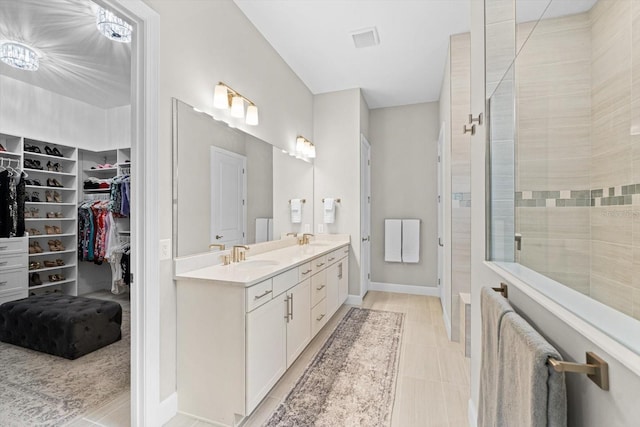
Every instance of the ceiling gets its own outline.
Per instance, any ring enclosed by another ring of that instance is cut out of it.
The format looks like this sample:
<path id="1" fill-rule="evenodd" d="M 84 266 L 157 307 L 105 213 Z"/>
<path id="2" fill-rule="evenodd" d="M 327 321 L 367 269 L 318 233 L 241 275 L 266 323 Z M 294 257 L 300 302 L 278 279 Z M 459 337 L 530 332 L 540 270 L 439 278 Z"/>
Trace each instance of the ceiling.
<path id="1" fill-rule="evenodd" d="M 33 47 L 42 54 L 39 71 L 31 72 L 19 70 L 0 62 L 0 74 L 103 108 L 110 108 L 130 104 L 130 86 L 131 48 L 129 44 L 111 41 L 98 32 L 95 21 L 94 4 L 86 0 L 0 0 L 0 40 L 10 40 L 22 42 Z"/>
<path id="2" fill-rule="evenodd" d="M 378 108 L 439 100 L 450 35 L 470 31 L 470 2 L 475 0 L 303 0 L 233 0 L 313 93 L 317 94 L 360 87 L 370 108 Z M 519 22 L 536 20 L 549 4 L 549 0 L 516 0 Z M 550 12 L 557 16 L 588 10 L 597 0 L 555 0 Z M 376 27 L 381 41 L 378 46 L 356 49 L 349 32 L 368 27 Z"/>

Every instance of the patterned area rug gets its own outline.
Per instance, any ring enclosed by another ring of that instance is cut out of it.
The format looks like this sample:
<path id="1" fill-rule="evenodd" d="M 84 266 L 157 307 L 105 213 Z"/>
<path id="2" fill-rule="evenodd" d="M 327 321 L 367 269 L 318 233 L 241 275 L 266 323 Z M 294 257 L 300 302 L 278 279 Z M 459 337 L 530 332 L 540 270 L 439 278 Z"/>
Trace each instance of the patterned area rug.
<path id="1" fill-rule="evenodd" d="M 269 427 L 332 426 L 390 426 L 392 406 L 394 401 L 404 314 L 356 308 L 351 308 L 287 396 L 264 426 Z"/>
<path id="2" fill-rule="evenodd" d="M 122 339 L 108 346 L 74 360 L 69 360 L 0 342 L 0 427 L 46 426 L 62 426 L 90 410 L 108 403 L 130 387 L 130 311 L 123 311 L 122 328 Z"/>

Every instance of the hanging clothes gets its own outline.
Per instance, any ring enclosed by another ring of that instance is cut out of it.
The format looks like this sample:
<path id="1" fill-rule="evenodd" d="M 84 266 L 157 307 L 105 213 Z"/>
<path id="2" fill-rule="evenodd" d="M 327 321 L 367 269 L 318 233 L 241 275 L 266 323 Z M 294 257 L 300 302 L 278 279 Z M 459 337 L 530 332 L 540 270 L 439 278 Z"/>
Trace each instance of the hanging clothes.
<path id="1" fill-rule="evenodd" d="M 104 261 L 107 255 L 107 239 L 114 224 L 110 217 L 109 206 L 109 201 L 97 200 L 99 201 L 86 201 L 80 204 L 78 208 L 78 256 L 81 261 L 91 261 L 99 265 Z"/>
<path id="2" fill-rule="evenodd" d="M 4 238 L 17 237 L 23 237 L 25 230 L 25 222 L 24 218 L 25 204 L 25 186 L 24 173 L 13 169 L 8 169 L 0 171 L 0 237 Z"/>
<path id="3" fill-rule="evenodd" d="M 110 211 L 114 213 L 115 216 L 120 217 L 128 217 L 130 213 L 130 175 L 122 175 L 112 178 L 110 189 Z"/>

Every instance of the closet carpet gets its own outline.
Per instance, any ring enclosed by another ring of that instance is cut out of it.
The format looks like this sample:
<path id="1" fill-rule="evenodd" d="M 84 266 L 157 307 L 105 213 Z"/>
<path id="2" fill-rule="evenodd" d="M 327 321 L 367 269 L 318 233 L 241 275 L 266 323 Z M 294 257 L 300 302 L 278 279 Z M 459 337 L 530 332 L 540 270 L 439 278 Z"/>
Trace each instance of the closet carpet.
<path id="1" fill-rule="evenodd" d="M 123 305 L 122 334 L 121 340 L 75 360 L 69 360 L 0 342 L 0 426 L 9 427 L 39 426 L 43 427 L 64 425 L 93 408 L 104 405 L 130 388 L 130 314 L 129 307 Z"/>
<path id="2" fill-rule="evenodd" d="M 356 308 L 351 308 L 299 379 L 284 401 L 270 418 L 264 427 L 361 425 L 366 426 L 389 426 L 391 422 L 391 413 L 394 400 L 399 359 L 400 341 L 402 335 L 404 314 Z"/>

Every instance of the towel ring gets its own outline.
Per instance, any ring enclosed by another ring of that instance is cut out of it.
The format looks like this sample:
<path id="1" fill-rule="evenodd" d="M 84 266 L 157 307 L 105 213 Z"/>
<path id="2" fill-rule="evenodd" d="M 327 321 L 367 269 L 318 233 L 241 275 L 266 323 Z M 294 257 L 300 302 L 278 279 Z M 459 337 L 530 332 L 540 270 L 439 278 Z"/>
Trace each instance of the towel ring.
<path id="1" fill-rule="evenodd" d="M 306 199 L 301 199 L 301 203 L 304 203 L 302 204 L 306 203 Z M 291 199 L 287 202 L 290 204 L 291 204 L 292 200 Z"/>

